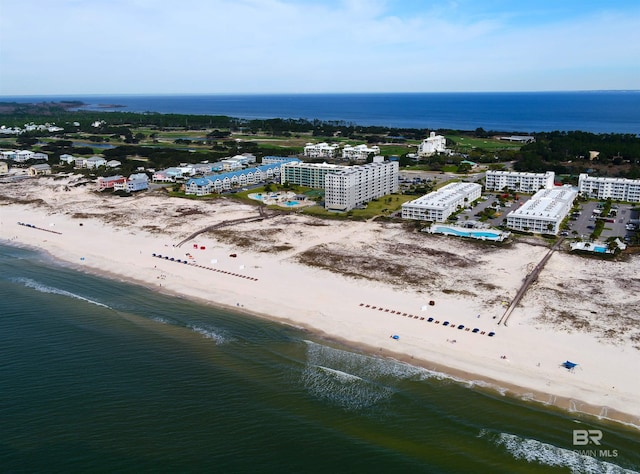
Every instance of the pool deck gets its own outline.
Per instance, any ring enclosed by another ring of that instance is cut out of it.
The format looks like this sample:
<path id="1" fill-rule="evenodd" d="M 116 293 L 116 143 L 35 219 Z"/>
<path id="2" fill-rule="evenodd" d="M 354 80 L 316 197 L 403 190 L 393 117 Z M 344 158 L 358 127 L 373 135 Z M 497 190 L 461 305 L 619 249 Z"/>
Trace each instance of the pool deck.
<path id="1" fill-rule="evenodd" d="M 298 208 L 310 206 L 315 204 L 315 201 L 305 200 L 295 200 L 296 194 L 292 192 L 271 192 L 267 193 L 253 193 L 248 195 L 249 198 L 262 202 L 267 205 L 275 205 L 281 207 L 290 209 L 293 208 Z M 290 204 L 293 202 L 297 204 Z"/>
<path id="2" fill-rule="evenodd" d="M 428 229 L 425 229 L 426 232 L 433 233 L 437 233 L 445 235 L 449 235 L 459 237 L 463 237 L 472 238 L 480 240 L 498 241 L 501 242 L 508 238 L 512 234 L 509 232 L 505 232 L 487 228 L 488 229 L 479 229 L 445 225 L 435 224 Z"/>

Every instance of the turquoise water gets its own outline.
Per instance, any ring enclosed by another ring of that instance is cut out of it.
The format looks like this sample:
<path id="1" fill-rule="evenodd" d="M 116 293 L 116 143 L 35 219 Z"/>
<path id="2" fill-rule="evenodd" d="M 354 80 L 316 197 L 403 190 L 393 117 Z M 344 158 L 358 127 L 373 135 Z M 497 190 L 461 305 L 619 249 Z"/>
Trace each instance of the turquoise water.
<path id="1" fill-rule="evenodd" d="M 0 246 L 0 447 L 0 464 L 2 472 L 99 472 L 342 473 L 399 472 L 406 473 L 510 473 L 623 472 L 618 466 L 640 471 L 640 432 L 617 425 L 503 396 L 499 392 L 396 361 L 376 358 L 324 340 L 301 330 L 197 304 L 125 283 L 82 274 L 28 250 Z M 603 430 L 602 447 L 618 454 L 615 458 L 597 455 L 587 456 L 573 451 L 572 434 L 575 428 Z"/>
<path id="2" fill-rule="evenodd" d="M 287 201 L 286 204 L 286 206 L 295 206 L 300 204 L 299 201 Z"/>
<path id="3" fill-rule="evenodd" d="M 435 229 L 453 234 L 457 236 L 468 237 L 480 237 L 496 239 L 500 238 L 500 233 L 496 232 L 480 231 L 471 230 L 467 231 L 461 231 L 448 227 L 439 226 Z"/>
<path id="4" fill-rule="evenodd" d="M 606 253 L 607 249 L 607 247 L 598 246 L 594 246 L 593 251 L 594 249 L 594 252 L 602 253 Z"/>

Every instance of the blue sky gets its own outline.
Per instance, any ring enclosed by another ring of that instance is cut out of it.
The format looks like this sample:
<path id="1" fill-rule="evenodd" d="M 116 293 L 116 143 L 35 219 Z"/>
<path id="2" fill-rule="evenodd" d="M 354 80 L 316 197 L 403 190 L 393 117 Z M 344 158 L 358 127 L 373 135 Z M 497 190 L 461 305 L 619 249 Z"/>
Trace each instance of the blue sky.
<path id="1" fill-rule="evenodd" d="M 609 90 L 640 89 L 640 5 L 639 1 L 515 0 L 239 0 L 0 0 L 0 95 L 64 95 L 103 94 L 387 92 Z"/>

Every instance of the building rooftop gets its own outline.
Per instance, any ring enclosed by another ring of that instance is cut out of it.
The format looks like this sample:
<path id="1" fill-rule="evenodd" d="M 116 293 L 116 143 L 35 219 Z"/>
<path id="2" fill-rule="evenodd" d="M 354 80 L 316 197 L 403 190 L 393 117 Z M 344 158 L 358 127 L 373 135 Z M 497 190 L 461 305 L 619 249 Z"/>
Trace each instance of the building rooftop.
<path id="1" fill-rule="evenodd" d="M 297 159 L 292 159 L 292 161 L 285 164 L 289 167 L 297 167 L 325 169 L 333 169 L 338 170 L 343 169 L 348 167 L 341 165 L 326 163 L 313 163 L 303 162 Z"/>
<path id="2" fill-rule="evenodd" d="M 541 190 L 534 194 L 531 199 L 524 204 L 518 209 L 509 213 L 508 216 L 521 217 L 538 217 L 555 218 L 560 215 L 562 211 L 567 209 L 567 205 L 573 201 L 577 195 L 577 190 L 570 186 L 563 186 L 563 187 Z"/>
<path id="3" fill-rule="evenodd" d="M 283 165 L 280 163 L 276 163 L 272 164 L 268 164 L 230 172 L 209 175 L 202 178 L 193 178 L 188 180 L 187 185 L 194 183 L 199 186 L 203 186 L 215 181 L 220 180 L 230 179 L 258 171 L 266 172 L 266 171 L 279 168 Z M 292 160 L 296 160 L 294 157 Z"/>
<path id="4" fill-rule="evenodd" d="M 428 194 L 405 204 L 412 205 L 422 206 L 430 208 L 440 208 L 444 209 L 450 206 L 450 204 L 460 198 L 460 194 L 471 192 L 475 188 L 481 188 L 481 185 L 476 183 L 460 182 L 455 183 L 450 183 L 439 190 Z"/>

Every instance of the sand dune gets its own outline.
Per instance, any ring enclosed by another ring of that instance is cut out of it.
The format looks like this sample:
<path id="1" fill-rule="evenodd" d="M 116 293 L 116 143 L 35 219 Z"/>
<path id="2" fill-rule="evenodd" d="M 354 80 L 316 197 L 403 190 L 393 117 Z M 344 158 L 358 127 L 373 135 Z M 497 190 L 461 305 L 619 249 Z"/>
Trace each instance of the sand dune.
<path id="1" fill-rule="evenodd" d="M 233 219 L 258 216 L 257 208 L 230 200 L 193 201 L 170 198 L 158 191 L 125 198 L 97 194 L 77 177 L 58 179 L 49 178 L 0 184 L 0 240 L 40 248 L 59 259 L 87 270 L 124 278 L 154 288 L 292 324 L 367 351 L 455 374 L 462 378 L 507 388 L 511 394 L 640 425 L 640 380 L 633 371 L 640 366 L 640 257 L 610 262 L 556 252 L 510 318 L 508 327 L 496 324 L 526 276 L 548 250 L 536 243 L 519 242 L 501 246 L 415 232 L 405 223 L 320 220 L 296 214 L 274 214 L 261 221 L 225 226 L 202 234 L 179 247 L 175 245 L 195 231 Z M 184 264 L 153 257 L 153 252 L 189 262 Z M 571 372 L 559 365 L 567 359 L 580 364 Z M 17 224 L 26 222 L 56 234 Z"/>

